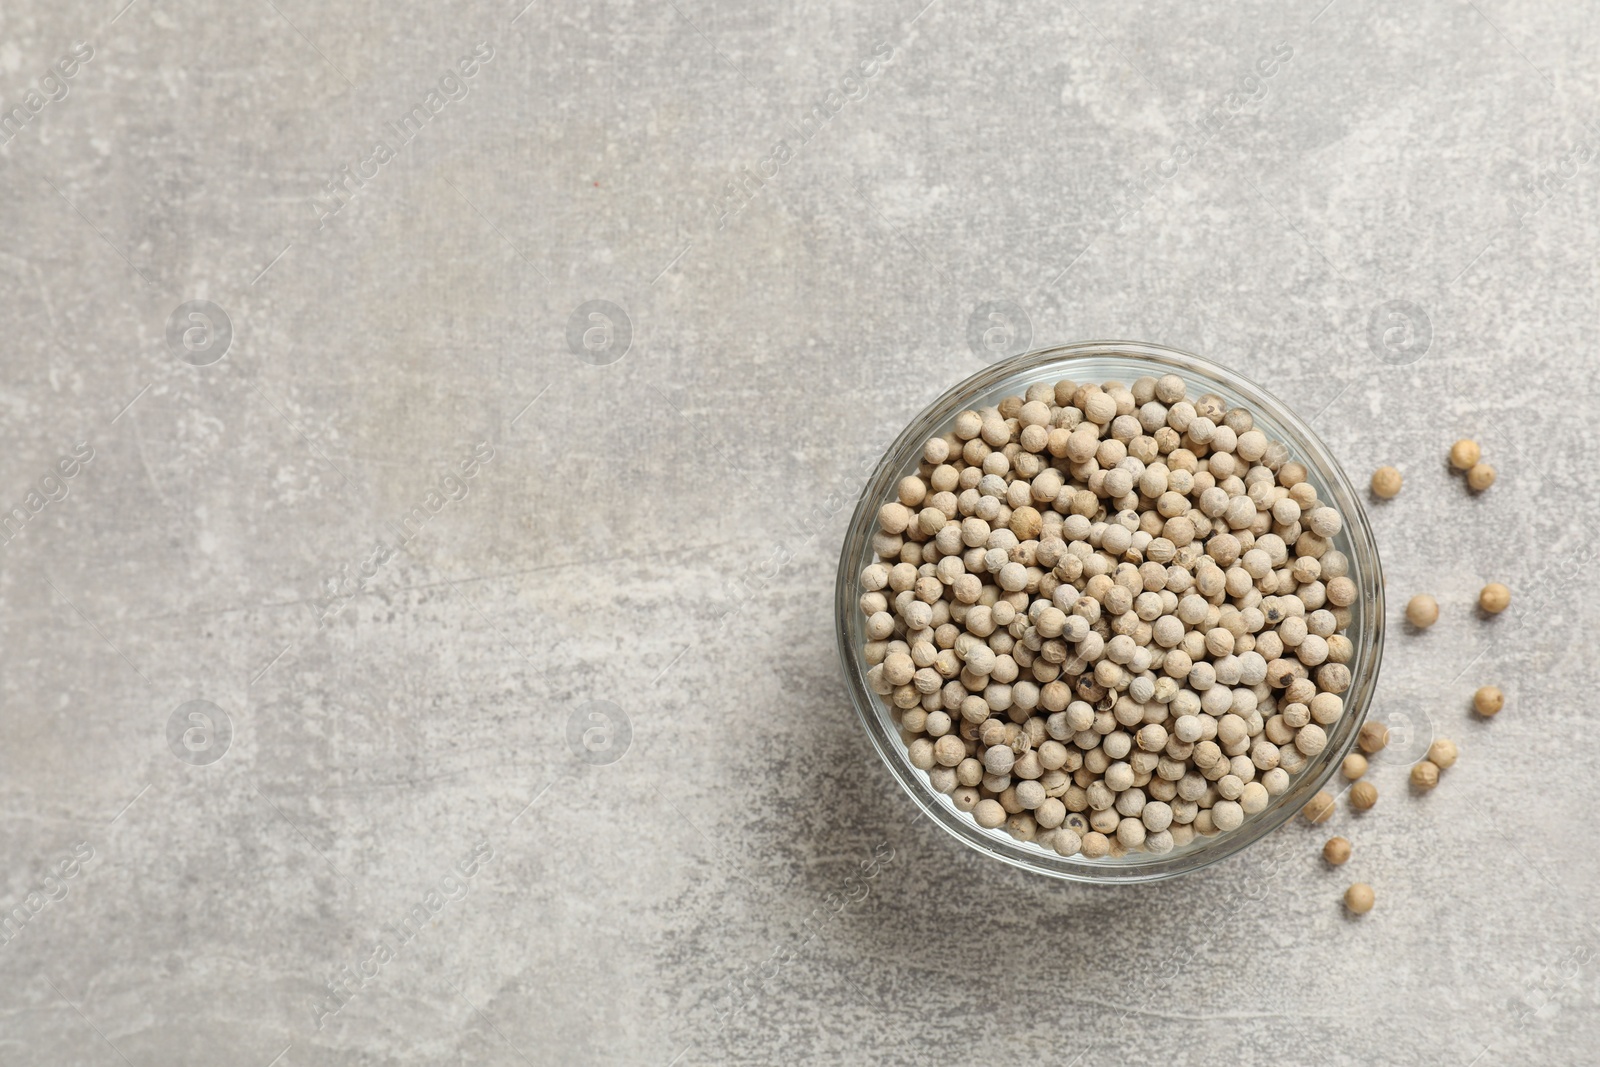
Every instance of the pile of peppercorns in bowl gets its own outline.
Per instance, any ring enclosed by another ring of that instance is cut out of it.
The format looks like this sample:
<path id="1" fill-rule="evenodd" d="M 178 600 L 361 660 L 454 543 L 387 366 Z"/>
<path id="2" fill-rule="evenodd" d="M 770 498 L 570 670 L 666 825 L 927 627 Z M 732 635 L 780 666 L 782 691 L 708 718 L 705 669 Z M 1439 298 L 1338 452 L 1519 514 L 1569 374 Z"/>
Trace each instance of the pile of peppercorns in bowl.
<path id="1" fill-rule="evenodd" d="M 838 592 L 840 649 L 858 712 L 885 763 L 923 811 L 974 848 L 1033 870 L 1087 880 L 1138 880 L 1180 874 L 1240 849 L 1291 817 L 1334 771 L 1356 739 L 1373 689 L 1383 638 L 1382 580 L 1375 546 L 1354 488 L 1309 428 L 1266 391 L 1198 357 L 1153 345 L 1111 341 L 1034 352 L 981 372 L 931 405 L 892 446 L 856 509 L 841 561 Z"/>

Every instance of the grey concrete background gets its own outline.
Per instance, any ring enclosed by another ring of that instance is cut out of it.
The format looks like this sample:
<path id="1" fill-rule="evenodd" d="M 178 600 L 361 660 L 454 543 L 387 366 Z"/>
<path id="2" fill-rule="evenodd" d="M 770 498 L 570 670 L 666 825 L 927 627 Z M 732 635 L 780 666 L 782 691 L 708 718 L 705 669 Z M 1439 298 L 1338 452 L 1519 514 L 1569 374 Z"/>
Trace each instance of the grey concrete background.
<path id="1" fill-rule="evenodd" d="M 1593 754 L 1597 382 L 1596 18 L 1582 6 L 1475 0 L 1097 4 L 629 2 L 574 5 L 16 0 L 0 11 L 0 100 L 13 118 L 0 149 L 0 505 L 27 517 L 0 548 L 0 909 L 0 1063 L 102 1065 L 947 1063 L 1587 1063 L 1600 1037 Z M 1360 481 L 1384 461 L 1406 471 L 1404 496 L 1373 510 L 1393 601 L 1431 590 L 1444 616 L 1426 636 L 1392 630 L 1377 711 L 1397 732 L 1372 813 L 1286 829 L 1240 858 L 1172 883 L 1112 890 L 1063 885 L 988 865 L 910 814 L 854 723 L 833 654 L 831 578 L 860 467 L 927 401 L 1006 347 L 1102 337 L 1151 339 L 1209 354 L 1266 383 L 1309 417 Z M 1464 755 L 1433 796 L 1408 796 L 1405 765 L 1435 732 L 1457 738 Z M 1476 499 L 1443 466 L 1449 441 L 1472 435 L 1502 475 Z M 568 318 L 593 299 L 623 309 L 607 323 L 572 351 Z M 1516 607 L 1491 623 L 1471 610 L 1477 587 L 1495 578 L 1513 587 Z M 1493 681 L 1510 697 L 1493 723 L 1466 710 L 1472 688 Z M 1338 899 L 1354 878 L 1376 886 L 1378 908 L 1352 921 Z M 1355 859 L 1336 873 L 1318 858 L 1328 829 L 1355 841 Z M 493 54 L 436 103 L 425 97 L 476 48 Z M 49 72 L 81 40 L 93 53 L 59 84 Z M 419 103 L 427 120 L 406 144 L 390 128 Z M 490 459 L 446 482 L 476 445 Z"/>

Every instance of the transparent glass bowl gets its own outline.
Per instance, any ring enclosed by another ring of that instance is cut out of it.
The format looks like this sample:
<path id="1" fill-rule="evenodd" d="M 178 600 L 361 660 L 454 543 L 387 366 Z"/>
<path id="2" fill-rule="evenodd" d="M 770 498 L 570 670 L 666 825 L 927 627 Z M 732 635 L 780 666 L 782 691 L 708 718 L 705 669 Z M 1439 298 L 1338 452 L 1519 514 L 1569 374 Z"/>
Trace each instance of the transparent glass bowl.
<path id="1" fill-rule="evenodd" d="M 1379 558 L 1359 493 L 1309 425 L 1269 392 L 1236 372 L 1193 354 L 1143 342 L 1091 341 L 1038 350 L 998 362 L 954 386 L 913 419 L 887 451 L 858 500 L 845 537 L 836 584 L 837 646 L 854 707 L 879 756 L 908 796 L 932 821 L 973 849 L 1015 866 L 1059 878 L 1108 883 L 1148 881 L 1189 872 L 1241 851 L 1292 818 L 1328 780 L 1352 746 L 1371 703 L 1380 664 L 1384 629 L 1383 582 Z M 898 480 L 917 469 L 926 439 L 947 432 L 958 412 L 993 405 L 1039 381 L 1122 382 L 1170 373 L 1183 377 L 1191 399 L 1210 392 L 1253 413 L 1256 428 L 1288 446 L 1291 458 L 1304 465 L 1320 499 L 1337 508 L 1344 522 L 1333 546 L 1346 555 L 1357 594 L 1346 635 L 1352 641 L 1351 681 L 1341 719 L 1329 728 L 1329 744 L 1294 777 L 1289 788 L 1233 831 L 1195 839 L 1162 855 L 1133 851 L 1120 858 L 1061 857 L 1051 849 L 1012 838 L 1004 829 L 986 830 L 955 807 L 951 798 L 933 789 L 926 773 L 912 766 L 888 701 L 873 694 L 866 682 L 864 619 L 859 607 L 861 570 L 874 560 L 871 542 L 879 506 L 891 499 Z"/>

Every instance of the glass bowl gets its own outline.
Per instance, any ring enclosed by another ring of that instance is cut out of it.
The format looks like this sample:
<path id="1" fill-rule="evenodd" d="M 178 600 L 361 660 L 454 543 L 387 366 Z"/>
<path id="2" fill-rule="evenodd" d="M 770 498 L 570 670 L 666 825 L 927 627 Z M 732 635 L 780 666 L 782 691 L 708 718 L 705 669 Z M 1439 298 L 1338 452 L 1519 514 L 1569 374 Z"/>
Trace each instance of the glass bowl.
<path id="1" fill-rule="evenodd" d="M 904 791 L 929 819 L 965 844 L 999 861 L 1058 878 L 1107 883 L 1149 881 L 1189 872 L 1239 852 L 1292 818 L 1329 779 L 1353 744 L 1370 706 L 1380 665 L 1384 627 L 1383 578 L 1374 539 L 1357 490 L 1309 425 L 1269 392 L 1238 373 L 1196 355 L 1155 344 L 1123 341 L 1093 341 L 1037 350 L 996 363 L 951 388 L 914 418 L 888 449 L 857 502 L 846 533 L 836 583 L 837 646 L 855 710 L 876 751 Z M 1233 831 L 1203 836 L 1163 854 L 1131 852 L 1120 858 L 1062 857 L 1047 847 L 1013 838 L 1003 828 L 985 829 L 932 787 L 927 774 L 911 765 L 888 701 L 873 694 L 866 681 L 864 618 L 859 607 L 861 570 L 874 560 L 871 542 L 879 506 L 891 499 L 898 480 L 917 469 L 925 440 L 946 433 L 958 412 L 992 405 L 1040 381 L 1123 382 L 1171 373 L 1184 378 L 1191 398 L 1210 392 L 1253 413 L 1257 429 L 1288 446 L 1292 458 L 1305 466 L 1321 500 L 1335 506 L 1344 522 L 1332 545 L 1347 556 L 1357 595 L 1345 634 L 1354 645 L 1344 713 L 1329 729 L 1328 745 L 1293 778 L 1288 789 Z"/>

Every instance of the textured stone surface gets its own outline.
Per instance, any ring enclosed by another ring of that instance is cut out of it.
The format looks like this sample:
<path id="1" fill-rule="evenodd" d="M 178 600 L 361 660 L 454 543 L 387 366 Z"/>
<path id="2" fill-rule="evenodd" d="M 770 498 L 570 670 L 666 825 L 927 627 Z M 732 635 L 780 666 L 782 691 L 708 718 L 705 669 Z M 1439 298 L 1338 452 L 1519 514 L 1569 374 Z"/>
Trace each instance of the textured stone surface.
<path id="1" fill-rule="evenodd" d="M 1596 414 L 1596 22 L 1576 8 L 1507 2 L 1220 4 L 741 4 L 712 0 L 584 5 L 139 1 L 78 5 L 19 0 L 0 11 L 0 100 L 28 119 L 0 150 L 0 508 L 18 506 L 81 441 L 94 455 L 0 550 L 0 909 L 23 909 L 0 949 L 0 1062 L 21 1064 L 1127 1063 L 1581 1063 L 1600 1040 L 1592 729 Z M 1265 382 L 1309 417 L 1360 481 L 1384 461 L 1406 470 L 1406 493 L 1372 512 L 1390 581 L 1392 630 L 1378 704 L 1402 751 L 1375 761 L 1379 807 L 1330 824 L 1357 846 L 1342 872 L 1320 863 L 1323 829 L 1292 825 L 1240 858 L 1171 883 L 1113 890 L 1059 884 L 990 865 L 911 816 L 853 721 L 833 652 L 832 571 L 861 468 L 924 403 L 993 355 L 968 346 L 975 308 L 1011 305 L 975 331 L 999 347 L 1121 335 L 1199 350 Z M 568 317 L 594 299 L 626 309 L 631 343 L 580 358 L 568 347 Z M 199 299 L 226 311 L 230 341 L 178 357 L 167 336 L 175 308 Z M 1459 741 L 1463 758 L 1430 797 L 1408 796 L 1405 761 L 1436 731 Z M 1442 465 L 1449 440 L 1477 436 L 1501 481 L 1476 499 Z M 1424 637 L 1397 626 L 1405 596 L 1434 592 L 1444 615 Z M 1490 578 L 1515 590 L 1513 611 L 1486 623 L 1469 606 Z M 425 96 L 474 49 L 493 55 L 431 112 Z M 1499 720 L 1474 721 L 1466 702 L 1484 681 L 1509 693 Z M 1371 915 L 1348 919 L 1338 896 L 1355 877 L 1377 887 Z M 61 97 L 47 70 L 79 40 L 93 43 Z M 185 732 L 196 699 L 221 708 L 232 734 Z M 345 203 L 315 199 L 346 165 L 370 175 Z M 421 102 L 427 121 L 407 144 L 390 127 Z M 393 931 L 420 903 L 429 921 L 411 938 Z M 474 478 L 443 481 L 482 442 Z M 876 853 L 864 900 L 852 877 Z"/>

